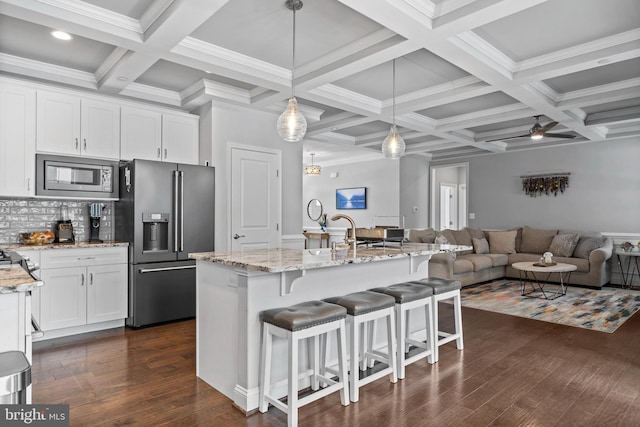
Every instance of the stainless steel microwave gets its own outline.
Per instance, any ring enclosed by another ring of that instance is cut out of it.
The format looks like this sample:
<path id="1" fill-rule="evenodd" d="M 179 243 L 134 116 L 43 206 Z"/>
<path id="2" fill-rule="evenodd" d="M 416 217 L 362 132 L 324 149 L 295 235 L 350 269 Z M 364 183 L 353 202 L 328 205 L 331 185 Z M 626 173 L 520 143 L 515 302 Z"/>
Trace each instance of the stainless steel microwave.
<path id="1" fill-rule="evenodd" d="M 119 177 L 118 162 L 108 160 L 40 154 L 36 154 L 36 195 L 42 196 L 59 197 L 106 199 L 117 199 L 119 195 Z"/>

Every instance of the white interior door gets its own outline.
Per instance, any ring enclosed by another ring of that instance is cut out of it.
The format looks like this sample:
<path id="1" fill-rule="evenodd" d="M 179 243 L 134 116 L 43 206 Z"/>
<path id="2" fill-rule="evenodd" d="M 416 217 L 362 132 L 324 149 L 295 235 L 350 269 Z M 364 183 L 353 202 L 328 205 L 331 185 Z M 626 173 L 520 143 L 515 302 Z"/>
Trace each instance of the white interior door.
<path id="1" fill-rule="evenodd" d="M 457 229 L 457 185 L 443 183 L 440 187 L 440 230 L 449 229 Z"/>
<path id="2" fill-rule="evenodd" d="M 231 180 L 230 244 L 231 250 L 253 249 L 262 248 L 266 249 L 280 246 L 280 212 L 281 186 L 279 174 L 279 154 L 234 147 L 231 150 L 231 161 L 232 165 Z"/>

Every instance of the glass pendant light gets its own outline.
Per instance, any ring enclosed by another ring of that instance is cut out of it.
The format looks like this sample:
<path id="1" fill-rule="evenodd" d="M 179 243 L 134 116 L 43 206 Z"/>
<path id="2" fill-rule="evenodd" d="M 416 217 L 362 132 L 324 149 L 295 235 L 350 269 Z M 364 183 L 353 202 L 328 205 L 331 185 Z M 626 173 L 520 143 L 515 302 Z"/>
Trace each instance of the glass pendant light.
<path id="1" fill-rule="evenodd" d="M 294 82 L 295 54 L 295 11 L 301 9 L 303 5 L 302 0 L 288 0 L 284 3 L 288 9 L 292 10 L 293 14 L 293 36 L 292 75 L 291 86 L 292 90 L 292 94 L 288 101 L 287 107 L 277 120 L 277 130 L 280 136 L 287 142 L 297 142 L 301 141 L 306 133 L 307 123 L 305 118 L 299 110 L 296 98 L 295 99 Z"/>
<path id="2" fill-rule="evenodd" d="M 404 139 L 398 134 L 395 122 L 395 57 L 393 60 L 393 68 L 392 99 L 392 125 L 388 135 L 382 144 L 382 152 L 385 158 L 394 159 L 398 159 L 404 154 L 406 147 Z"/>
<path id="3" fill-rule="evenodd" d="M 321 175 L 321 167 L 318 165 L 314 165 L 313 162 L 313 158 L 315 154 L 316 153 L 310 153 L 311 157 L 311 165 L 308 165 L 304 167 L 304 175 L 317 176 Z"/>

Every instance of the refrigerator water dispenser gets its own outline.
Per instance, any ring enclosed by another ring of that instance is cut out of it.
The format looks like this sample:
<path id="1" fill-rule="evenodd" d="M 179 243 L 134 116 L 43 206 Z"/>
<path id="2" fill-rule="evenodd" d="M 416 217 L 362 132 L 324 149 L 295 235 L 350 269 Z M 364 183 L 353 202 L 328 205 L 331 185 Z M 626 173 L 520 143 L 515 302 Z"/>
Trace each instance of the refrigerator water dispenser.
<path id="1" fill-rule="evenodd" d="M 169 248 L 168 246 L 169 226 L 169 213 L 143 213 L 143 253 L 148 252 L 167 252 Z"/>

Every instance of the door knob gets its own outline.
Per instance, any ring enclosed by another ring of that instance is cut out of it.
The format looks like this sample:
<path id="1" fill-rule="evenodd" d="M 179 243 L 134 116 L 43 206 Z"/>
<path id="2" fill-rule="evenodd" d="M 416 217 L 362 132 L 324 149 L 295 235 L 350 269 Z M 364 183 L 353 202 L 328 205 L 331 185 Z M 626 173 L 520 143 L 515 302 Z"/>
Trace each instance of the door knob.
<path id="1" fill-rule="evenodd" d="M 237 233 L 233 235 L 233 238 L 237 240 L 238 239 L 245 237 L 247 236 L 243 235 L 238 235 Z"/>

